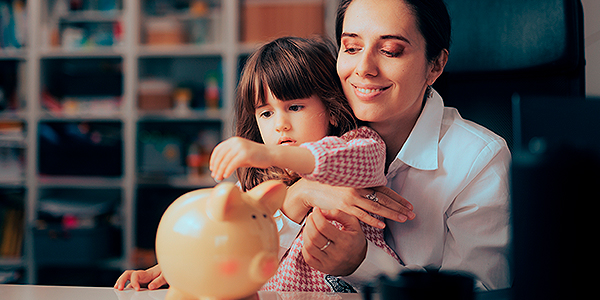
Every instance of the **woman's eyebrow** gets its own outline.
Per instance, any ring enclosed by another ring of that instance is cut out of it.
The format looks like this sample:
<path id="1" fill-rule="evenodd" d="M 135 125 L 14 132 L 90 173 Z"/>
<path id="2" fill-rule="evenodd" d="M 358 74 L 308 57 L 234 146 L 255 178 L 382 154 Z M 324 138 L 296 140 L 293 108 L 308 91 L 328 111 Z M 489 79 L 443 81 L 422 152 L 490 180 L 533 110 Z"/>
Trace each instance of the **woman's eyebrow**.
<path id="1" fill-rule="evenodd" d="M 402 36 L 394 35 L 384 35 L 379 38 L 384 39 L 391 39 L 403 41 L 409 44 L 409 45 L 411 44 L 409 40 L 406 38 Z"/>
<path id="2" fill-rule="evenodd" d="M 359 36 L 355 33 L 343 33 L 342 32 L 341 37 L 350 37 L 355 38 Z"/>
<path id="3" fill-rule="evenodd" d="M 403 36 L 397 35 L 383 35 L 379 37 L 381 38 L 379 39 L 387 40 L 391 39 L 398 40 L 408 43 L 409 45 L 411 44 L 409 40 Z M 342 32 L 341 37 L 348 37 L 355 38 L 359 37 L 359 35 L 355 33 L 343 33 Z"/>

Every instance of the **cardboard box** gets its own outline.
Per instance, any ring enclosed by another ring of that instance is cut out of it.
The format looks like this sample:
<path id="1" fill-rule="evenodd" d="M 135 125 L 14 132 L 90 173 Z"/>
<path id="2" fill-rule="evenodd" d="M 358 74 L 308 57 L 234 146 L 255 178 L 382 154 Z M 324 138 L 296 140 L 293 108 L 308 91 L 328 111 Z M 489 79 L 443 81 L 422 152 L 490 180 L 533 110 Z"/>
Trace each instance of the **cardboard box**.
<path id="1" fill-rule="evenodd" d="M 185 43 L 185 32 L 182 24 L 178 20 L 170 18 L 161 18 L 159 19 L 153 19 L 146 21 L 145 25 L 146 37 L 146 45 L 180 45 Z"/>
<path id="2" fill-rule="evenodd" d="M 241 36 L 242 42 L 253 43 L 258 43 L 267 41 L 277 37 L 286 36 L 290 36 L 309 37 L 315 35 L 324 35 L 324 4 L 322 0 L 246 0 L 242 6 L 241 19 Z"/>
<path id="3" fill-rule="evenodd" d="M 158 79 L 146 79 L 139 82 L 139 90 L 138 107 L 142 110 L 160 110 L 171 109 L 173 106 L 172 96 L 173 86 L 170 82 Z"/>

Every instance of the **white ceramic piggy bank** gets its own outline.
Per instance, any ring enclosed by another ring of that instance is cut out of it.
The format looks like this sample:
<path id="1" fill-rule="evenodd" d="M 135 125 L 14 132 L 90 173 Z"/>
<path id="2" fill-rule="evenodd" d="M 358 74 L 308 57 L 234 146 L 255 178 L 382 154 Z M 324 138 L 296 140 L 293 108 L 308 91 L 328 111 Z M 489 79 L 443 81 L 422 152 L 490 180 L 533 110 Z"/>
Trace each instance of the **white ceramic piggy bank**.
<path id="1" fill-rule="evenodd" d="M 223 182 L 211 189 L 200 189 L 182 195 L 169 206 L 163 215 L 158 228 L 156 240 L 156 253 L 158 262 L 165 277 L 170 286 L 166 299 L 198 299 L 202 298 L 223 299 L 239 299 L 256 295 L 256 291 L 276 272 L 278 265 L 278 233 L 272 215 L 282 205 L 287 188 L 279 181 L 266 181 L 244 194 L 233 183 Z"/>

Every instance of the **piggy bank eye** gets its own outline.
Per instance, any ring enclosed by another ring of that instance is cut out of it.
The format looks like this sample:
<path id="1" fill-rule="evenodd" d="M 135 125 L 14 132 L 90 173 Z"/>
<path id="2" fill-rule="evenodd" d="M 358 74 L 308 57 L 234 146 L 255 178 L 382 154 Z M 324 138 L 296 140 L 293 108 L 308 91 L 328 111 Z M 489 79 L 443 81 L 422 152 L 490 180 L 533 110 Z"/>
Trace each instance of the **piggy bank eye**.
<path id="1" fill-rule="evenodd" d="M 252 214 L 252 218 L 255 219 L 256 219 L 256 215 Z"/>
<path id="2" fill-rule="evenodd" d="M 267 215 L 265 214 L 263 214 L 263 218 L 267 218 Z"/>

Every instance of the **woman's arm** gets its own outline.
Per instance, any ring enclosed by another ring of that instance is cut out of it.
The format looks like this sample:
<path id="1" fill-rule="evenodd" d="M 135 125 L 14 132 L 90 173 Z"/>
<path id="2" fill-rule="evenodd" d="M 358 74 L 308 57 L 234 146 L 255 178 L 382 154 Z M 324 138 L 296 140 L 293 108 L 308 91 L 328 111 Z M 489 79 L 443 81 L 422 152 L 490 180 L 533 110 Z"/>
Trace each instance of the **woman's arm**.
<path id="1" fill-rule="evenodd" d="M 475 161 L 471 173 L 475 175 L 457 197 L 447 211 L 447 225 L 449 238 L 445 240 L 445 250 L 441 268 L 449 270 L 462 270 L 474 274 L 477 278 L 478 287 L 484 289 L 497 289 L 509 287 L 510 283 L 509 261 L 510 235 L 509 181 L 508 176 L 509 164 L 511 159 L 509 150 L 503 143 L 501 147 L 495 143 L 485 149 L 496 149 L 484 155 L 480 155 L 483 159 Z"/>
<path id="2" fill-rule="evenodd" d="M 355 217 L 367 224 L 379 228 L 384 228 L 386 224 L 369 215 L 369 212 L 379 215 L 385 218 L 399 222 L 404 222 L 415 218 L 412 204 L 389 188 L 385 187 L 378 187 L 366 189 L 358 189 L 346 187 L 336 187 L 309 180 L 302 179 L 297 182 L 288 188 L 285 200 L 281 211 L 290 219 L 297 223 L 301 223 L 304 218 L 313 207 L 318 207 L 325 210 L 337 209 Z M 365 198 L 366 194 L 370 194 L 375 190 L 378 202 L 371 201 Z"/>

